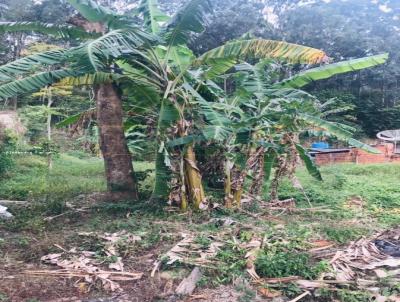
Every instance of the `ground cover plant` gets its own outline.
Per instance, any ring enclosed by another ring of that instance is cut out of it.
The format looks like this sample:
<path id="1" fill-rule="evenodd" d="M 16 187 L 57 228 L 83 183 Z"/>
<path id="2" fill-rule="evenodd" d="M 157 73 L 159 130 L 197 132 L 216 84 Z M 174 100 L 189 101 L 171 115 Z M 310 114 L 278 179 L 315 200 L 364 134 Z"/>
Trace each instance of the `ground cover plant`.
<path id="1" fill-rule="evenodd" d="M 41 1 L 18 12 L 8 1 L 0 10 L 0 42 L 13 41 L 12 56 L 0 54 L 0 99 L 7 110 L 1 112 L 0 129 L 0 265 L 0 301 L 194 301 L 397 301 L 400 253 L 398 154 L 391 153 L 391 143 L 376 146 L 370 137 L 363 136 L 359 107 L 363 90 L 360 73 L 375 73 L 390 65 L 397 58 L 392 49 L 366 47 L 365 51 L 346 56 L 307 45 L 290 43 L 279 31 L 283 17 L 279 8 L 290 11 L 306 4 L 276 0 L 259 7 L 272 28 L 267 38 L 252 31 L 209 47 L 199 45 L 216 15 L 223 15 L 220 5 L 210 0 L 188 0 L 176 6 L 166 7 L 164 1 L 150 0 L 108 2 L 91 0 Z M 341 164 L 317 166 L 313 148 L 325 144 L 349 149 L 349 157 L 364 152 L 367 159 L 387 159 L 386 164 L 372 165 Z M 337 93 L 326 85 L 344 77 L 358 83 L 358 92 Z M 385 88 L 382 84 L 382 106 L 387 106 Z M 66 11 L 66 16 L 55 18 L 52 11 Z M 388 1 L 378 9 L 391 13 Z M 397 111 L 386 108 L 392 115 Z"/>
<path id="2" fill-rule="evenodd" d="M 260 286 L 252 283 L 248 270 L 248 259 L 245 255 L 253 248 L 251 243 L 263 238 L 265 244 L 254 260 L 255 272 L 265 278 L 282 278 L 297 276 L 307 280 L 313 280 L 320 274 L 332 270 L 327 261 L 316 258 L 311 249 L 327 242 L 337 248 L 345 246 L 352 241 L 398 225 L 398 194 L 396 186 L 387 186 L 385 204 L 378 200 L 382 185 L 396 183 L 399 179 L 400 165 L 348 165 L 322 167 L 325 183 L 316 182 L 303 168 L 297 172 L 297 176 L 307 189 L 306 193 L 314 208 L 323 205 L 325 211 L 319 212 L 305 211 L 284 213 L 278 216 L 257 216 L 259 208 L 244 206 L 245 211 L 216 209 L 208 213 L 187 212 L 183 214 L 175 210 L 168 213 L 147 206 L 141 207 L 128 201 L 119 203 L 96 202 L 84 211 L 77 210 L 88 205 L 91 193 L 105 191 L 106 185 L 102 177 L 103 173 L 101 159 L 82 159 L 63 154 L 54 160 L 54 169 L 48 172 L 45 157 L 36 157 L 29 161 L 24 158 L 17 159 L 18 168 L 0 187 L 8 199 L 19 199 L 23 197 L 33 202 L 27 206 L 11 206 L 11 211 L 15 216 L 14 220 L 1 222 L 2 236 L 1 244 L 3 281 L 1 291 L 5 301 L 26 301 L 33 297 L 40 301 L 63 297 L 99 296 L 105 297 L 114 295 L 101 288 L 101 284 L 77 286 L 76 280 L 54 278 L 50 276 L 32 276 L 23 274 L 26 270 L 44 269 L 41 257 L 73 248 L 83 251 L 92 251 L 103 266 L 116 261 L 116 257 L 106 255 L 104 242 L 93 235 L 88 237 L 79 234 L 115 234 L 122 231 L 139 237 L 140 241 L 132 242 L 121 234 L 117 242 L 117 249 L 127 271 L 143 272 L 144 276 L 137 283 L 121 282 L 125 297 L 134 296 L 146 301 L 162 300 L 167 286 L 178 284 L 192 269 L 194 264 L 181 258 L 169 265 L 168 252 L 184 238 L 182 234 L 193 236 L 190 245 L 181 246 L 200 253 L 210 251 L 217 241 L 223 243 L 209 260 L 210 264 L 199 262 L 203 274 L 197 285 L 197 294 L 208 296 L 211 302 L 223 298 L 223 292 L 228 290 L 238 299 L 249 297 L 263 298 L 276 294 L 295 297 L 303 292 L 297 283 L 273 283 Z M 356 287 L 347 286 L 338 290 L 318 289 L 312 301 L 324 301 L 335 298 L 341 301 L 370 301 L 372 294 L 364 294 L 360 296 Z M 301 190 L 295 191 L 285 179 L 279 193 L 282 199 L 288 194 L 296 197 L 298 208 L 310 208 Z M 382 295 L 396 292 L 395 286 L 388 282 L 379 288 Z M 142 162 L 134 166 L 139 172 L 155 168 L 148 163 Z M 156 261 L 161 261 L 160 272 L 154 277 L 150 277 L 153 266 Z M 63 177 L 63 182 L 50 182 L 49 177 Z M 68 205 L 76 199 L 79 205 L 75 210 Z M 362 204 L 352 202 L 356 195 Z M 337 178 L 346 178 L 345 184 Z M 7 190 L 11 184 L 15 191 Z M 30 195 L 21 195 L 28 190 Z M 339 168 L 342 175 L 336 175 Z M 219 265 L 211 265 L 215 260 Z M 62 169 L 66 164 L 70 168 Z"/>

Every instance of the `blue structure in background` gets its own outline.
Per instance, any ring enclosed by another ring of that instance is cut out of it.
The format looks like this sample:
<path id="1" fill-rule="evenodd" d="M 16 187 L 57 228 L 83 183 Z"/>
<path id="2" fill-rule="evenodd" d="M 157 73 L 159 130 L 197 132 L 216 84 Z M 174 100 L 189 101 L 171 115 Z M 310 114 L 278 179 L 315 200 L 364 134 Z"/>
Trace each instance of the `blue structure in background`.
<path id="1" fill-rule="evenodd" d="M 311 147 L 313 148 L 311 149 L 329 149 L 329 147 L 330 147 L 328 143 L 324 142 L 317 142 L 313 143 Z"/>

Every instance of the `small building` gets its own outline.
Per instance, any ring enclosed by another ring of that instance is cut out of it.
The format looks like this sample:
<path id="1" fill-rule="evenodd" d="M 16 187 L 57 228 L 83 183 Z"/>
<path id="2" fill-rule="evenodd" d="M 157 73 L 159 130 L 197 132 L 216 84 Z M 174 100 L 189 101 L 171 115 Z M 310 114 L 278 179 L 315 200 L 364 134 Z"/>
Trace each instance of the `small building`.
<path id="1" fill-rule="evenodd" d="M 321 165 L 340 163 L 372 164 L 377 163 L 400 162 L 400 153 L 397 153 L 393 143 L 380 143 L 382 144 L 372 145 L 373 147 L 381 152 L 380 154 L 376 154 L 370 153 L 358 148 L 344 148 L 334 149 L 330 148 L 326 149 L 311 149 L 310 154 L 314 159 L 316 164 Z"/>

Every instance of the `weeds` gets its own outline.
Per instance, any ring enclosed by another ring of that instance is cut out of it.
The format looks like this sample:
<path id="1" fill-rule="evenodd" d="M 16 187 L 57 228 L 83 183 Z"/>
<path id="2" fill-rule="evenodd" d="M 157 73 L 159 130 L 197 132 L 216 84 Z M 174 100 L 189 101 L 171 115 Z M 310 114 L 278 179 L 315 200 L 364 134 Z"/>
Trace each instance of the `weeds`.
<path id="1" fill-rule="evenodd" d="M 165 212 L 165 201 L 155 200 L 134 203 L 127 201 L 116 203 L 103 203 L 83 214 L 69 214 L 50 223 L 45 221 L 45 217 L 58 215 L 66 212 L 66 202 L 78 195 L 105 190 L 103 166 L 99 159 L 62 155 L 55 159 L 53 170 L 49 172 L 43 158 L 35 157 L 17 159 L 17 166 L 0 184 L 0 197 L 6 199 L 27 199 L 31 201 L 30 207 L 10 208 L 15 217 L 14 221 L 0 221 L 0 228 L 14 232 L 24 230 L 24 235 L 0 241 L 2 249 L 19 251 L 19 258 L 37 260 L 45 252 L 54 252 L 54 241 L 43 239 L 49 234 L 58 238 L 66 220 L 74 228 L 73 234 L 67 234 L 61 241 L 65 247 L 76 246 L 84 250 L 98 251 L 97 258 L 106 264 L 116 261 L 100 251 L 105 247 L 97 240 L 76 235 L 78 231 L 115 232 L 123 230 L 143 238 L 132 246 L 124 241 L 118 242 L 118 251 L 124 256 L 133 256 L 166 249 L 176 241 L 177 232 L 186 231 L 197 235 L 193 242 L 205 249 L 210 246 L 211 238 L 227 231 L 230 235 L 224 238 L 224 244 L 212 259 L 218 264 L 205 270 L 199 286 L 215 286 L 232 283 L 236 279 L 250 278 L 246 271 L 246 250 L 240 247 L 242 243 L 249 242 L 256 235 L 263 239 L 263 249 L 259 254 L 255 264 L 257 273 L 263 277 L 284 277 L 294 275 L 307 279 L 313 279 L 329 268 L 325 262 L 315 262 L 308 253 L 311 241 L 323 239 L 343 244 L 369 233 L 371 228 L 356 221 L 374 219 L 371 229 L 400 223 L 399 212 L 400 189 L 396 186 L 399 180 L 400 165 L 361 166 L 347 165 L 322 168 L 325 181 L 321 183 L 313 180 L 301 170 L 297 173 L 313 205 L 325 206 L 333 212 L 319 213 L 304 212 L 279 216 L 280 222 L 255 219 L 233 209 L 219 209 L 209 212 L 181 214 Z M 341 288 L 339 291 L 321 291 L 318 301 L 366 302 L 371 300 L 367 294 Z M 147 163 L 135 164 L 135 170 L 139 171 L 142 185 L 148 196 L 153 181 L 152 166 Z M 280 191 L 281 198 L 295 197 L 298 207 L 309 207 L 304 195 L 285 182 Z M 288 297 L 297 297 L 301 291 L 295 284 L 284 284 L 278 289 Z M 360 196 L 364 202 L 362 209 L 351 209 L 343 207 L 352 196 Z M 382 279 L 381 293 L 385 295 L 399 295 L 400 287 L 386 285 Z M 255 292 L 242 287 L 240 301 L 253 301 Z M 191 266 L 176 262 L 168 268 L 188 272 Z M 246 210 L 255 213 L 261 212 L 261 202 L 246 205 Z M 166 223 L 157 223 L 157 219 L 174 223 L 172 228 Z M 228 217 L 234 225 L 223 223 Z M 31 240 L 32 235 L 41 243 Z M 5 299 L 0 294 L 0 302 Z"/>
<path id="2" fill-rule="evenodd" d="M 327 289 L 318 289 L 315 294 L 318 299 L 318 301 L 329 301 L 352 302 L 371 302 L 375 300 L 368 293 L 360 291 L 347 289 L 339 289 L 334 291 Z"/>
<path id="3" fill-rule="evenodd" d="M 325 226 L 321 229 L 328 239 L 336 242 L 340 244 L 343 244 L 349 242 L 358 238 L 363 235 L 366 235 L 368 232 L 368 230 L 358 227 L 336 226 Z"/>
<path id="4" fill-rule="evenodd" d="M 222 284 L 228 284 L 233 282 L 233 280 L 246 275 L 245 270 L 246 265 L 246 261 L 245 257 L 246 251 L 237 246 L 234 242 L 228 242 L 221 249 L 217 254 L 215 258 L 219 264 L 214 270 L 207 270 L 206 275 L 209 279 L 209 284 L 216 286 Z"/>
<path id="5" fill-rule="evenodd" d="M 276 253 L 264 252 L 258 256 L 255 264 L 258 275 L 262 277 L 273 278 L 279 277 L 298 276 L 308 279 L 315 279 L 323 272 L 328 271 L 328 264 L 325 262 L 320 262 L 314 265 L 312 263 L 309 255 L 305 253 L 296 253 L 295 251 L 285 252 L 281 251 Z"/>

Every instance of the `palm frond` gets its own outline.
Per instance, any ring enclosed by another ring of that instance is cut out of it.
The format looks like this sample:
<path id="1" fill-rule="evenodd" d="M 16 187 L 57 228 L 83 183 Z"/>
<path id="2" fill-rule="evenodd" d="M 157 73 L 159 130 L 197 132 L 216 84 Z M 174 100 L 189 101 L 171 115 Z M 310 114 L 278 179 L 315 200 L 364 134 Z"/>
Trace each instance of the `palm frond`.
<path id="1" fill-rule="evenodd" d="M 58 38 L 69 39 L 89 39 L 98 37 L 100 35 L 98 33 L 94 33 L 86 32 L 84 29 L 70 25 L 61 25 L 39 22 L 0 22 L 0 33 L 21 32 L 35 33 L 39 33 L 53 36 Z"/>
<path id="2" fill-rule="evenodd" d="M 31 72 L 38 66 L 49 66 L 64 63 L 65 59 L 66 50 L 51 50 L 45 52 L 31 55 L 24 57 L 1 66 L 0 67 L 0 81 L 7 81 L 12 80 L 15 76 Z"/>
<path id="3" fill-rule="evenodd" d="M 355 71 L 372 67 L 383 64 L 388 60 L 388 53 L 357 59 L 349 60 L 310 69 L 300 73 L 288 79 L 274 85 L 276 87 L 296 88 L 300 88 L 314 81 L 325 79 L 329 78 L 335 75 Z"/>
<path id="4" fill-rule="evenodd" d="M 204 25 L 206 22 L 206 14 L 211 12 L 211 4 L 209 0 L 191 0 L 187 3 L 186 3 L 182 9 L 178 11 L 168 23 L 164 29 L 164 35 L 167 42 L 169 46 L 177 45 L 186 44 L 189 38 L 192 33 L 201 33 L 204 29 Z"/>
<path id="5" fill-rule="evenodd" d="M 147 42 L 152 41 L 156 39 L 153 35 L 146 33 L 139 29 L 135 28 L 127 28 L 125 29 L 115 30 L 108 33 L 95 40 L 86 43 L 69 51 L 70 59 L 71 61 L 75 61 L 77 68 L 85 68 L 91 70 L 100 71 L 106 68 L 111 59 L 119 58 L 128 55 L 139 55 L 143 56 L 144 54 L 139 51 L 138 48 Z"/>
<path id="6" fill-rule="evenodd" d="M 206 63 L 209 59 L 224 58 L 233 58 L 246 60 L 249 59 L 260 59 L 271 58 L 285 60 L 294 63 L 303 63 L 314 64 L 323 62 L 328 59 L 326 54 L 322 50 L 285 42 L 281 41 L 258 39 L 253 39 L 249 40 L 244 40 L 229 42 L 222 46 L 209 51 L 205 53 L 196 60 L 193 65 L 197 66 Z"/>
<path id="7" fill-rule="evenodd" d="M 113 73 L 99 72 L 94 72 L 96 73 L 81 75 L 83 76 L 73 77 L 68 77 L 60 81 L 60 83 L 64 85 L 77 86 L 90 86 L 99 84 L 108 83 L 120 80 L 122 77 L 121 75 Z"/>
<path id="8" fill-rule="evenodd" d="M 15 96 L 25 93 L 29 93 L 37 91 L 44 87 L 52 84 L 59 81 L 64 78 L 71 77 L 75 77 L 80 75 L 76 72 L 69 69 L 60 69 L 58 70 L 38 73 L 31 76 L 26 77 L 22 79 L 13 81 L 2 85 L 0 85 L 0 99 L 4 99 Z"/>
<path id="9" fill-rule="evenodd" d="M 160 23 L 168 21 L 171 18 L 165 14 L 159 9 L 158 4 L 158 0 L 141 0 L 141 1 L 138 8 L 138 12 L 143 15 L 144 22 L 145 28 L 154 34 L 158 34 L 160 30 Z"/>

